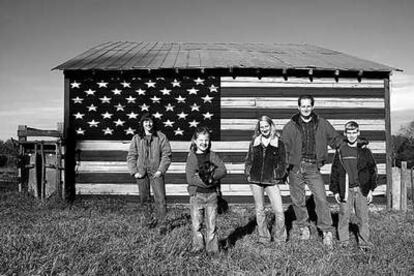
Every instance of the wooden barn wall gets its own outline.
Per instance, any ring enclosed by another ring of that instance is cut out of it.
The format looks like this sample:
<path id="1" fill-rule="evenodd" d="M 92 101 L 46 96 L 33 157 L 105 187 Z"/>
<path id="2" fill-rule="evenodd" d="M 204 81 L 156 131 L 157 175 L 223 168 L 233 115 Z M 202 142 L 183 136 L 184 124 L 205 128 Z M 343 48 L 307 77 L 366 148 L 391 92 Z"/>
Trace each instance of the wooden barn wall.
<path id="1" fill-rule="evenodd" d="M 304 94 L 310 94 L 315 96 L 315 111 L 320 115 L 328 119 L 338 132 L 342 133 L 345 122 L 355 119 L 360 125 L 361 135 L 369 139 L 369 147 L 373 152 L 378 164 L 379 180 L 380 185 L 376 190 L 375 194 L 384 194 L 386 185 L 386 142 L 384 88 L 384 80 L 363 80 L 359 82 L 355 79 L 341 79 L 337 82 L 333 79 L 314 79 L 312 83 L 306 78 L 290 78 L 286 81 L 282 78 L 264 77 L 260 79 L 256 77 L 221 77 L 221 141 L 213 141 L 212 149 L 218 152 L 225 162 L 228 170 L 228 176 L 222 180 L 222 191 L 225 196 L 237 198 L 251 197 L 251 192 L 243 176 L 244 166 L 243 162 L 257 118 L 261 115 L 267 115 L 273 118 L 279 131 L 293 114 L 297 113 L 297 96 Z M 78 140 L 76 146 L 76 194 L 88 195 L 95 194 L 126 195 L 138 195 L 138 189 L 133 179 L 128 173 L 126 163 L 126 156 L 130 141 L 88 140 Z M 185 162 L 189 146 L 189 141 L 172 141 L 173 162 L 166 176 L 166 190 L 169 201 L 186 201 L 188 197 L 184 172 Z M 329 183 L 329 174 L 333 153 L 331 148 L 329 154 L 329 162 L 321 169 L 327 188 Z M 289 190 L 287 184 L 281 186 L 282 195 L 289 195 Z"/>

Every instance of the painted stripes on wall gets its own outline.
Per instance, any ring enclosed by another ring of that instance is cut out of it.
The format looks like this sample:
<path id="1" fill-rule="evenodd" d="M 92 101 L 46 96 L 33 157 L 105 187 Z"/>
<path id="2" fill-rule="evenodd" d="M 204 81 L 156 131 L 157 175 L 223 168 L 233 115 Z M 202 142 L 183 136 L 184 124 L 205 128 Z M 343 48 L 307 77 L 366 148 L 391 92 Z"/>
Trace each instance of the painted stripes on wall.
<path id="1" fill-rule="evenodd" d="M 315 109 L 318 114 L 329 120 L 336 130 L 341 133 L 346 122 L 350 120 L 356 120 L 360 125 L 361 135 L 370 139 L 369 147 L 373 152 L 378 164 L 380 184 L 386 184 L 385 163 L 386 150 L 385 136 L 384 84 L 382 80 L 363 80 L 359 82 L 355 80 L 341 79 L 337 82 L 332 79 L 314 79 L 312 83 L 306 78 L 289 78 L 287 82 L 282 78 L 262 78 L 238 77 L 234 79 L 230 77 L 221 77 L 221 141 L 213 141 L 212 150 L 218 152 L 225 162 L 229 172 L 228 176 L 222 180 L 222 186 L 223 194 L 227 196 L 251 196 L 250 189 L 244 178 L 244 159 L 258 116 L 265 114 L 271 116 L 280 131 L 291 116 L 297 112 L 297 96 L 305 94 L 315 95 Z M 76 187 L 77 193 L 86 194 L 108 194 L 137 195 L 138 191 L 133 179 L 127 171 L 125 158 L 129 147 L 129 141 L 114 141 L 98 140 L 96 141 L 78 141 L 77 183 Z M 172 141 L 173 162 L 166 176 L 167 196 L 187 196 L 184 169 L 190 141 Z M 326 164 L 321 170 L 325 183 L 329 183 L 330 164 Z M 381 185 L 376 190 L 376 194 L 384 194 L 386 185 Z M 283 195 L 288 195 L 288 184 L 280 186 Z M 335 151 L 329 149 L 329 162 Z"/>

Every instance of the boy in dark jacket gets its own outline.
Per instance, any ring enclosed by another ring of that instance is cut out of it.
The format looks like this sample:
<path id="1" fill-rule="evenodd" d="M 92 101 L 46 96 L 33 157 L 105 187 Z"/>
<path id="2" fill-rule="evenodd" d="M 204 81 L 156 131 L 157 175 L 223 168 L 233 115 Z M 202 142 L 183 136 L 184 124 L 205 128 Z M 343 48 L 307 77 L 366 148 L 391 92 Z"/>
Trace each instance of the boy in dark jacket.
<path id="1" fill-rule="evenodd" d="M 361 147 L 357 142 L 360 133 L 358 123 L 351 121 L 345 124 L 345 130 L 344 134 L 348 142 L 343 145 L 336 151 L 331 170 L 331 174 L 330 189 L 333 193 L 337 202 L 340 204 L 340 209 L 338 227 L 338 232 L 339 240 L 344 247 L 349 244 L 349 219 L 353 208 L 355 208 L 355 213 L 360 223 L 358 237 L 358 245 L 360 249 L 365 250 L 372 245 L 369 241 L 368 210 L 368 204 L 372 201 L 373 197 L 372 193 L 377 185 L 377 169 L 375 161 L 371 151 L 366 147 Z"/>

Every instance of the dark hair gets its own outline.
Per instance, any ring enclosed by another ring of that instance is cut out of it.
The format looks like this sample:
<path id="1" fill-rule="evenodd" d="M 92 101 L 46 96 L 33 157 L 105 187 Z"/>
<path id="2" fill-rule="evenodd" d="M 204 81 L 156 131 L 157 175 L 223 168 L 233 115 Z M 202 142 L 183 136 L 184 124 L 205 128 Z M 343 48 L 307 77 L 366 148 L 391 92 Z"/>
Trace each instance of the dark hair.
<path id="1" fill-rule="evenodd" d="M 203 127 L 205 126 L 201 127 L 197 127 L 191 139 L 190 149 L 191 151 L 196 152 L 197 148 L 195 141 L 199 136 L 200 135 L 209 135 L 210 138 L 211 136 L 212 131 L 207 127 Z M 207 151 L 209 151 L 211 147 L 211 139 L 210 139 Z"/>
<path id="2" fill-rule="evenodd" d="M 140 119 L 138 128 L 137 133 L 141 139 L 142 138 L 145 137 L 145 131 L 143 127 L 143 122 L 151 120 L 153 123 L 152 134 L 156 136 L 157 134 L 158 129 L 157 124 L 153 117 L 153 116 L 148 113 L 144 113 L 141 117 Z"/>
<path id="3" fill-rule="evenodd" d="M 345 133 L 347 130 L 351 130 L 358 129 L 359 131 L 359 124 L 357 122 L 353 121 L 350 121 L 346 123 L 345 126 Z"/>
<path id="4" fill-rule="evenodd" d="M 311 105 L 314 106 L 314 97 L 311 95 L 302 95 L 298 97 L 298 106 L 301 106 L 301 101 L 304 99 L 309 99 L 311 101 Z"/>

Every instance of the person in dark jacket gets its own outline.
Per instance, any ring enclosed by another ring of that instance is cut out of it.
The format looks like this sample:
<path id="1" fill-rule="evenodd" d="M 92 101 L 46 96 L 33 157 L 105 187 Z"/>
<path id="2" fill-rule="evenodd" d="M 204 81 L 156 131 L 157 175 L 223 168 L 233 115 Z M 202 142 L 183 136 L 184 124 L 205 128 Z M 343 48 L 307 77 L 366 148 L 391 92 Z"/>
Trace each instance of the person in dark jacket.
<path id="1" fill-rule="evenodd" d="M 196 254 L 201 252 L 205 249 L 211 256 L 217 257 L 219 250 L 216 224 L 218 209 L 218 197 L 220 193 L 220 179 L 226 176 L 227 172 L 224 162 L 221 159 L 215 152 L 211 151 L 210 130 L 206 127 L 197 127 L 194 133 L 191 142 L 190 151 L 187 158 L 185 171 L 188 185 L 188 190 L 190 197 L 190 207 L 192 224 L 193 240 L 193 245 L 192 252 Z M 204 219 L 205 220 L 206 232 L 204 236 L 201 230 Z"/>
<path id="2" fill-rule="evenodd" d="M 312 193 L 315 202 L 317 218 L 317 226 L 323 233 L 323 244 L 330 248 L 333 246 L 332 221 L 330 210 L 326 196 L 325 185 L 320 170 L 327 160 L 328 156 L 328 144 L 332 148 L 338 148 L 343 142 L 343 138 L 326 119 L 319 117 L 314 111 L 314 98 L 310 95 L 303 95 L 298 98 L 298 107 L 299 113 L 293 116 L 291 120 L 284 126 L 282 133 L 282 139 L 286 146 L 290 194 L 292 201 L 295 214 L 297 219 L 296 223 L 301 231 L 301 239 L 306 240 L 310 238 L 309 219 L 309 215 L 306 206 L 306 202 L 305 185 L 307 185 Z"/>
<path id="3" fill-rule="evenodd" d="M 271 240 L 271 236 L 267 226 L 264 205 L 264 192 L 266 192 L 270 200 L 272 209 L 275 215 L 275 222 L 273 232 L 273 240 L 277 242 L 282 242 L 286 241 L 287 236 L 282 200 L 278 184 L 283 184 L 286 174 L 285 151 L 283 142 L 279 139 L 274 122 L 267 116 L 262 116 L 258 120 L 252 140 L 249 146 L 249 150 L 245 159 L 245 174 L 249 183 L 254 198 L 259 236 L 259 243 L 269 243 Z"/>
<path id="4" fill-rule="evenodd" d="M 130 174 L 136 179 L 138 187 L 141 204 L 146 207 L 150 206 L 150 184 L 153 191 L 155 204 L 158 215 L 158 219 L 160 223 L 159 233 L 165 233 L 167 230 L 165 218 L 166 218 L 166 198 L 164 177 L 171 163 L 171 148 L 168 138 L 160 131 L 158 131 L 154 123 L 154 119 L 148 114 L 144 114 L 141 118 L 139 123 L 138 132 L 131 140 L 127 157 L 127 163 Z"/>
<path id="5" fill-rule="evenodd" d="M 358 122 L 351 121 L 345 124 L 345 130 L 344 134 L 348 142 L 336 150 L 331 170 L 330 191 L 334 194 L 336 201 L 340 204 L 340 208 L 338 226 L 338 237 L 342 245 L 347 246 L 349 242 L 349 221 L 351 212 L 355 207 L 355 212 L 359 222 L 358 245 L 363 250 L 368 248 L 373 245 L 369 241 L 368 208 L 368 204 L 372 201 L 373 197 L 372 193 L 377 185 L 377 170 L 376 163 L 371 151 L 366 147 L 362 148 L 357 141 L 360 134 Z"/>

